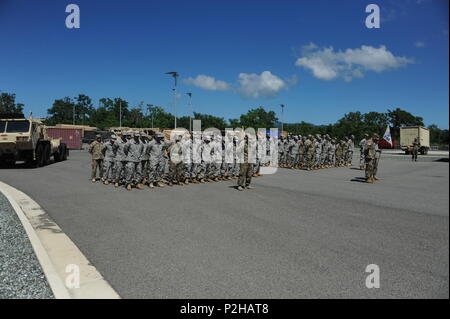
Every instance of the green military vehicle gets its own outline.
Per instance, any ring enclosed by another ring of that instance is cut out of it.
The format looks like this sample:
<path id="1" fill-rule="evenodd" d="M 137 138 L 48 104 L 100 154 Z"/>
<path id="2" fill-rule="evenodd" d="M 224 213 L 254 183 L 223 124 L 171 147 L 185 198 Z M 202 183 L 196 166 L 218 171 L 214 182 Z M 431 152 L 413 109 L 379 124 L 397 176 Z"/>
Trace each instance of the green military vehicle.
<path id="1" fill-rule="evenodd" d="M 16 114 L 13 116 L 0 116 L 0 165 L 13 165 L 18 161 L 24 161 L 27 166 L 35 167 L 39 167 L 50 164 L 52 155 L 55 162 L 67 160 L 68 154 L 68 149 L 65 143 L 62 143 L 60 139 L 48 138 L 47 131 L 45 125 L 39 120 L 31 119 L 27 119 Z"/>

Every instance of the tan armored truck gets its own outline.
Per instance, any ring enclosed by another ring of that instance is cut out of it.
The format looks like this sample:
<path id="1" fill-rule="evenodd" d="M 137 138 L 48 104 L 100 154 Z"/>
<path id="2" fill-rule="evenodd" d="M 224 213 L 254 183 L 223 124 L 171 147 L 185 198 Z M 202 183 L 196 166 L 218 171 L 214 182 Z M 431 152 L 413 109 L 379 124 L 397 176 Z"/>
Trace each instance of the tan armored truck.
<path id="1" fill-rule="evenodd" d="M 67 159 L 68 155 L 68 147 L 58 139 L 53 139 L 48 137 L 46 127 L 38 120 L 16 117 L 14 118 L 0 118 L 0 165 L 14 165 L 16 161 L 24 161 L 28 166 L 37 167 L 49 165 L 52 155 L 55 162 L 63 161 Z"/>

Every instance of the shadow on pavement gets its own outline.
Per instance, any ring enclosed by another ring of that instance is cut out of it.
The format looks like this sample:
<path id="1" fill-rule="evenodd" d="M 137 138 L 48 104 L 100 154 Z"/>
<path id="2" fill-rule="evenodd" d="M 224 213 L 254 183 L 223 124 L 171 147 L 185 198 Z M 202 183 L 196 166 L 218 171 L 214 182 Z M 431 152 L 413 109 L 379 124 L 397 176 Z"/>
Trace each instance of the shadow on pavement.
<path id="1" fill-rule="evenodd" d="M 356 177 L 350 180 L 353 182 L 357 182 L 366 183 L 366 181 L 365 177 Z"/>

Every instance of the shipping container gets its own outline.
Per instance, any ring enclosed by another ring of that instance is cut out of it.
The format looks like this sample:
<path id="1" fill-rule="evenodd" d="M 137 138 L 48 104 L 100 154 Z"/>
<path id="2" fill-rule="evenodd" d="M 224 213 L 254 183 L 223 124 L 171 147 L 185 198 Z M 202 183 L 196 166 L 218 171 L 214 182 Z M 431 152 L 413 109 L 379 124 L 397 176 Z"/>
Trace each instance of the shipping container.
<path id="1" fill-rule="evenodd" d="M 82 150 L 82 137 L 83 131 L 82 129 L 68 128 L 47 127 L 47 132 L 49 137 L 54 138 L 61 138 L 62 142 L 66 144 L 68 149 L 73 150 Z"/>
<path id="2" fill-rule="evenodd" d="M 408 155 L 412 150 L 412 146 L 416 137 L 421 145 L 420 146 L 419 152 L 424 155 L 427 154 L 430 147 L 430 138 L 429 129 L 424 127 L 418 126 L 413 126 L 409 127 L 400 127 L 400 144 L 403 151 Z"/>

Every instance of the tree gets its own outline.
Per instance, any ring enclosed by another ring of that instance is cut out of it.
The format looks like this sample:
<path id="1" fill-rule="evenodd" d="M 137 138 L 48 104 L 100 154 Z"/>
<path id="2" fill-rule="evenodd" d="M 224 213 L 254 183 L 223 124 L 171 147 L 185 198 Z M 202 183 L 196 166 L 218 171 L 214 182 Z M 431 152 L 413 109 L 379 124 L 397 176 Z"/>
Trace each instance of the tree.
<path id="1" fill-rule="evenodd" d="M 15 103 L 16 96 L 15 94 L 7 93 L 1 93 L 0 98 L 0 113 L 5 113 L 3 114 L 10 113 L 18 113 L 22 114 L 23 112 L 23 108 L 24 104 L 19 103 Z"/>
<path id="2" fill-rule="evenodd" d="M 198 113 L 194 112 L 194 119 L 197 120 L 201 120 L 202 127 L 202 131 L 203 130 L 207 128 L 215 128 L 220 130 L 224 130 L 227 126 L 227 124 L 224 118 L 218 117 L 211 115 Z"/>
<path id="3" fill-rule="evenodd" d="M 143 127 L 144 121 L 143 123 L 144 116 L 140 108 L 138 107 L 134 107 L 136 108 L 131 109 L 128 114 L 125 122 L 125 126 L 137 128 L 139 127 Z"/>
<path id="4" fill-rule="evenodd" d="M 331 126 L 326 134 L 328 134 L 342 138 L 347 135 L 347 136 L 352 134 L 355 135 L 355 139 L 357 140 L 361 139 L 363 135 L 367 129 L 365 119 L 366 114 L 362 114 L 358 111 L 356 112 L 352 112 L 345 114 L 343 118 L 342 118 L 333 126 Z"/>
<path id="5" fill-rule="evenodd" d="M 306 136 L 311 135 L 318 134 L 319 128 L 318 126 L 313 125 L 313 124 L 302 121 L 303 122 L 291 124 L 287 123 L 284 124 L 284 130 L 285 130 L 290 133 L 296 135 Z"/>
<path id="6" fill-rule="evenodd" d="M 174 116 L 171 114 L 166 112 L 162 107 L 156 106 L 152 106 L 149 111 L 148 119 L 151 121 L 152 116 L 155 129 L 156 128 L 172 128 L 174 124 Z M 150 125 L 148 126 L 151 126 L 151 122 Z"/>
<path id="7" fill-rule="evenodd" d="M 388 116 L 390 123 L 392 127 L 391 132 L 393 139 L 398 139 L 399 135 L 400 127 L 405 126 L 424 126 L 423 119 L 422 117 L 417 117 L 406 111 L 399 108 L 394 109 L 396 110 L 388 110 L 387 116 Z"/>
<path id="8" fill-rule="evenodd" d="M 88 96 L 83 94 L 79 94 L 75 99 L 76 102 L 75 107 L 75 124 L 79 124 L 83 125 L 88 124 L 93 124 L 95 123 L 91 123 L 91 117 L 95 110 L 93 106 L 91 98 Z"/>
<path id="9" fill-rule="evenodd" d="M 364 126 L 365 133 L 369 134 L 370 135 L 374 133 L 376 133 L 381 136 L 384 134 L 385 130 L 389 123 L 389 119 L 387 114 L 385 113 L 374 112 L 370 112 L 363 115 L 364 121 Z M 394 137 L 393 135 L 393 139 L 395 139 Z"/>
<path id="10" fill-rule="evenodd" d="M 264 128 L 269 129 L 275 127 L 275 123 L 276 123 L 278 119 L 274 111 L 265 111 L 263 107 L 257 107 L 259 108 L 249 110 L 246 114 L 242 114 L 239 121 L 235 120 L 230 120 L 230 123 L 234 124 L 234 126 L 238 126 L 246 128 L 253 128 L 256 130 L 259 128 Z"/>
<path id="11" fill-rule="evenodd" d="M 55 100 L 51 108 L 48 109 L 47 112 L 49 116 L 46 121 L 45 120 L 46 125 L 65 124 L 72 124 L 73 120 L 73 111 L 75 104 L 73 100 L 69 96 L 64 98 Z"/>
<path id="12" fill-rule="evenodd" d="M 448 148 L 449 140 L 449 131 L 447 130 L 441 130 L 436 124 L 432 124 L 427 127 L 430 131 L 430 143 L 436 145 L 441 145 L 439 146 L 446 145 Z"/>

